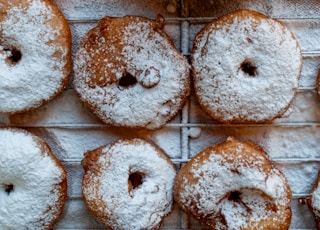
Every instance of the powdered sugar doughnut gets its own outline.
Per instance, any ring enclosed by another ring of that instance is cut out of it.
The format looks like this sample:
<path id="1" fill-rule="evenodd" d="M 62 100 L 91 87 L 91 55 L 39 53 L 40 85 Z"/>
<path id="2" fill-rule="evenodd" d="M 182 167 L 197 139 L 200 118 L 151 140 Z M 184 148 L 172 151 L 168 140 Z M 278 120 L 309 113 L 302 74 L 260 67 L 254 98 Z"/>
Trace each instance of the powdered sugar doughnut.
<path id="1" fill-rule="evenodd" d="M 320 185 L 319 187 L 320 179 L 320 172 L 319 170 L 317 179 L 310 194 L 307 199 L 305 199 L 308 206 L 313 213 L 315 217 L 318 230 L 319 228 L 320 230 Z"/>
<path id="2" fill-rule="evenodd" d="M 175 174 L 175 168 L 167 156 L 156 147 L 141 139 L 131 139 L 129 140 L 119 140 L 111 144 L 107 145 L 86 153 L 82 162 L 85 172 L 83 178 L 82 190 L 85 203 L 91 212 L 104 224 L 109 228 L 114 229 L 155 229 L 159 228 L 163 218 L 171 211 L 172 203 L 172 192 Z"/>
<path id="3" fill-rule="evenodd" d="M 298 44 L 292 33 L 282 24 L 259 13 L 247 10 L 239 10 L 212 21 L 202 29 L 195 39 L 191 58 L 196 96 L 202 107 L 208 114 L 218 121 L 224 123 L 255 123 L 268 122 L 281 116 L 288 108 L 297 90 L 302 64 L 301 52 Z"/>
<path id="4" fill-rule="evenodd" d="M 30 133 L 17 129 L 0 129 L 0 224 L 0 229 L 51 229 L 62 213 L 66 198 L 67 188 L 66 173 L 61 164 L 51 151 L 49 147 L 44 141 Z"/>
<path id="5" fill-rule="evenodd" d="M 100 20 L 97 26 L 88 32 L 83 39 L 75 56 L 75 74 L 74 85 L 82 100 L 98 117 L 108 125 L 153 129 L 159 128 L 174 117 L 184 104 L 189 93 L 189 66 L 185 57 L 178 52 L 170 38 L 162 30 L 164 22 L 162 16 L 154 20 L 136 16 L 127 16 L 120 18 L 106 17 Z"/>
<path id="6" fill-rule="evenodd" d="M 0 112 L 12 114 L 12 113 L 23 112 L 36 108 L 56 97 L 64 88 L 68 82 L 68 77 L 71 70 L 71 35 L 68 24 L 59 9 L 46 0 L 14 0 L 10 1 L 0 1 L 0 70 Z"/>
<path id="7" fill-rule="evenodd" d="M 291 192 L 286 179 L 280 171 L 273 167 L 266 153 L 259 147 L 250 142 L 241 142 L 233 138 L 228 138 L 226 141 L 218 145 L 205 149 L 192 158 L 177 174 L 174 187 L 174 197 L 180 207 L 186 212 L 202 222 L 208 225 L 213 229 L 288 229 L 291 221 Z"/>

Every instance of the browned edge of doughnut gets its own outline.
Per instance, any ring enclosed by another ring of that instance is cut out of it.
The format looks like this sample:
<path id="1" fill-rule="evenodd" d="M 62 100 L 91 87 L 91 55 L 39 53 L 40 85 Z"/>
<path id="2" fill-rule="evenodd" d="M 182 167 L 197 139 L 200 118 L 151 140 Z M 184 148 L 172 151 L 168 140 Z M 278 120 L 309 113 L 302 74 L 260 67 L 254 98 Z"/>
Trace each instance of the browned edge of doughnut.
<path id="1" fill-rule="evenodd" d="M 67 179 L 67 173 L 64 167 L 60 161 L 55 155 L 52 151 L 51 147 L 45 141 L 40 138 L 34 135 L 34 139 L 40 144 L 43 149 L 42 152 L 46 151 L 47 149 L 48 154 L 54 161 L 57 166 L 62 172 L 62 178 L 61 176 L 62 181 L 56 186 L 59 188 L 59 192 L 60 196 L 59 197 L 59 201 L 57 205 L 59 211 L 56 215 L 56 218 L 48 228 L 48 229 L 52 229 L 53 226 L 58 222 L 62 215 L 64 210 L 65 205 L 67 198 L 67 192 L 68 188 Z"/>
<path id="2" fill-rule="evenodd" d="M 57 93 L 49 100 L 48 100 L 43 103 L 47 103 L 62 94 L 63 92 L 67 87 L 69 82 L 72 69 L 72 35 L 71 30 L 69 24 L 62 11 L 55 5 L 48 0 L 42 0 L 47 2 L 52 8 L 56 17 L 54 17 L 55 21 L 55 24 L 59 26 L 63 25 L 63 34 L 61 34 L 61 44 L 66 44 L 66 45 L 68 52 L 66 59 L 66 64 L 64 68 L 64 75 L 65 77 L 62 82 L 61 85 L 60 89 L 58 89 Z"/>
<path id="3" fill-rule="evenodd" d="M 316 91 L 318 100 L 320 100 L 320 70 L 319 68 L 316 80 Z"/>
<path id="4" fill-rule="evenodd" d="M 317 228 L 318 229 L 320 229 L 320 216 L 315 215 L 315 211 L 313 207 L 312 206 L 312 194 L 320 185 L 320 171 L 319 169 L 317 176 L 317 177 L 309 194 L 306 198 L 302 198 L 299 200 L 301 204 L 306 204 L 311 212 L 312 212 L 316 222 Z M 320 211 L 319 209 L 318 211 Z"/>

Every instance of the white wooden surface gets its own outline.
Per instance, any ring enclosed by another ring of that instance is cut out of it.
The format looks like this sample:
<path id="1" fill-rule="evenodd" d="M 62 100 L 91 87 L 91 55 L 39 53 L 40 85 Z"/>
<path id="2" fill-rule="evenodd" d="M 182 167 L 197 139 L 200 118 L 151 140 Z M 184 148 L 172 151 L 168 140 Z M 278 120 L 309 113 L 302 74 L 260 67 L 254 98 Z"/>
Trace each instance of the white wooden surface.
<path id="1" fill-rule="evenodd" d="M 82 105 L 72 87 L 72 75 L 69 86 L 59 98 L 35 111 L 9 117 L 0 113 L 0 124 L 24 128 L 45 139 L 58 157 L 63 163 L 68 173 L 68 197 L 63 216 L 56 225 L 55 229 L 103 229 L 102 225 L 88 212 L 83 202 L 81 194 L 81 182 L 83 171 L 80 162 L 85 151 L 96 148 L 119 138 L 134 137 L 141 137 L 155 142 L 171 157 L 179 169 L 181 163 L 185 162 L 201 150 L 222 141 L 228 136 L 232 135 L 241 140 L 250 140 L 262 146 L 270 156 L 277 167 L 283 171 L 289 182 L 293 193 L 291 229 L 316 229 L 313 216 L 306 206 L 298 203 L 298 198 L 306 196 L 309 192 L 313 184 L 320 166 L 320 102 L 317 98 L 315 88 L 317 74 L 320 64 L 320 1 L 314 0 L 272 0 L 268 1 L 260 0 L 238 0 L 234 1 L 214 0 L 209 1 L 191 0 L 187 1 L 163 0 L 56 0 L 52 1 L 62 10 L 70 24 L 73 37 L 73 53 L 86 32 L 97 24 L 97 20 L 107 15 L 112 16 L 137 15 L 155 18 L 157 14 L 162 14 L 166 19 L 165 30 L 174 41 L 177 47 L 185 55 L 189 55 L 195 34 L 208 22 L 220 15 L 241 8 L 247 8 L 259 11 L 286 24 L 295 35 L 302 49 L 303 55 L 303 67 L 299 91 L 290 108 L 283 118 L 275 120 L 273 124 L 247 125 L 220 125 L 206 115 L 199 106 L 192 94 L 188 103 L 177 117 L 162 129 L 156 131 L 130 130 L 108 127 L 102 123 Z M 198 223 L 184 214 L 175 206 L 173 211 L 164 221 L 161 229 L 204 229 Z M 169 3 L 176 4 L 176 12 L 166 10 Z"/>

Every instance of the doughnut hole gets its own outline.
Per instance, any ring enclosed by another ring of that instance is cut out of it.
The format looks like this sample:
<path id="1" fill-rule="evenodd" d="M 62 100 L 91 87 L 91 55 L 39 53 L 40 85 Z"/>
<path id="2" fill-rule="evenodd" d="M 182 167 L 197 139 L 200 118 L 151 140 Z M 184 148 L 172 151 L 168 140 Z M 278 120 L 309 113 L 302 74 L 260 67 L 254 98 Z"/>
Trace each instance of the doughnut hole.
<path id="1" fill-rule="evenodd" d="M 144 180 L 145 174 L 142 172 L 137 171 L 137 172 L 130 173 L 128 179 L 128 191 L 130 195 L 131 196 L 132 196 L 132 192 L 138 188 L 142 185 Z"/>
<path id="2" fill-rule="evenodd" d="M 256 76 L 258 74 L 257 69 L 257 68 L 253 62 L 247 59 L 245 60 L 241 63 L 240 68 L 244 73 L 252 77 Z"/>
<path id="3" fill-rule="evenodd" d="M 6 195 L 10 195 L 10 193 L 14 191 L 14 185 L 10 183 L 11 184 L 3 184 L 2 186 L 3 190 L 8 194 Z"/>
<path id="4" fill-rule="evenodd" d="M 252 213 L 253 210 L 255 210 L 260 207 L 261 208 L 262 206 L 264 211 L 265 209 L 265 214 L 269 211 L 273 212 L 277 212 L 277 208 L 272 198 L 263 192 L 258 190 L 252 189 L 242 189 L 240 190 L 234 191 L 230 191 L 227 195 L 226 197 L 229 202 L 240 205 L 239 206 L 239 207 L 243 207 L 247 214 L 248 213 Z M 235 209 L 236 209 L 234 205 L 233 205 Z"/>
<path id="5" fill-rule="evenodd" d="M 240 202 L 241 200 L 240 195 L 241 197 L 241 193 L 238 191 L 233 191 L 229 193 L 228 200 L 236 202 Z"/>
<path id="6" fill-rule="evenodd" d="M 122 88 L 127 88 L 133 86 L 137 83 L 137 81 L 136 77 L 127 72 L 120 78 L 119 82 L 119 86 L 124 87 Z"/>
<path id="7" fill-rule="evenodd" d="M 227 199 L 231 202 L 233 202 L 238 204 L 246 209 L 246 211 L 250 213 L 252 211 L 250 207 L 246 205 L 247 204 L 242 201 L 242 193 L 239 191 L 232 191 L 228 194 Z"/>
<path id="8" fill-rule="evenodd" d="M 13 47 L 9 49 L 8 48 L 3 50 L 6 51 L 7 55 L 6 61 L 8 65 L 12 66 L 16 66 L 14 65 L 18 64 L 22 57 L 22 55 L 21 51 L 14 47 Z"/>

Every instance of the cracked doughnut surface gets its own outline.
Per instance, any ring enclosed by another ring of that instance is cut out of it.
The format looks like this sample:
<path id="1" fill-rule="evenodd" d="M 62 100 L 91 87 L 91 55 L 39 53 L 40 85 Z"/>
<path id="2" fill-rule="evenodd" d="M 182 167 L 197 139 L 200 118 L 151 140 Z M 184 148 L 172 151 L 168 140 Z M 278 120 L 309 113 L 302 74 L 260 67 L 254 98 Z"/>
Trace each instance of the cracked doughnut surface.
<path id="1" fill-rule="evenodd" d="M 286 179 L 280 171 L 273 167 L 266 153 L 258 146 L 250 142 L 241 142 L 230 136 L 226 141 L 215 146 L 205 149 L 192 158 L 178 173 L 175 180 L 174 191 L 174 197 L 180 207 L 188 214 L 214 229 L 288 229 L 291 221 L 291 192 Z"/>
<path id="2" fill-rule="evenodd" d="M 153 20 L 137 16 L 126 16 L 121 18 L 107 17 L 100 20 L 97 26 L 89 31 L 83 39 L 75 55 L 75 73 L 74 86 L 81 99 L 101 120 L 110 125 L 139 128 L 156 129 L 161 127 L 173 118 L 183 106 L 189 94 L 189 65 L 185 57 L 176 50 L 172 41 L 162 30 L 164 19 L 160 16 L 155 20 Z"/>

